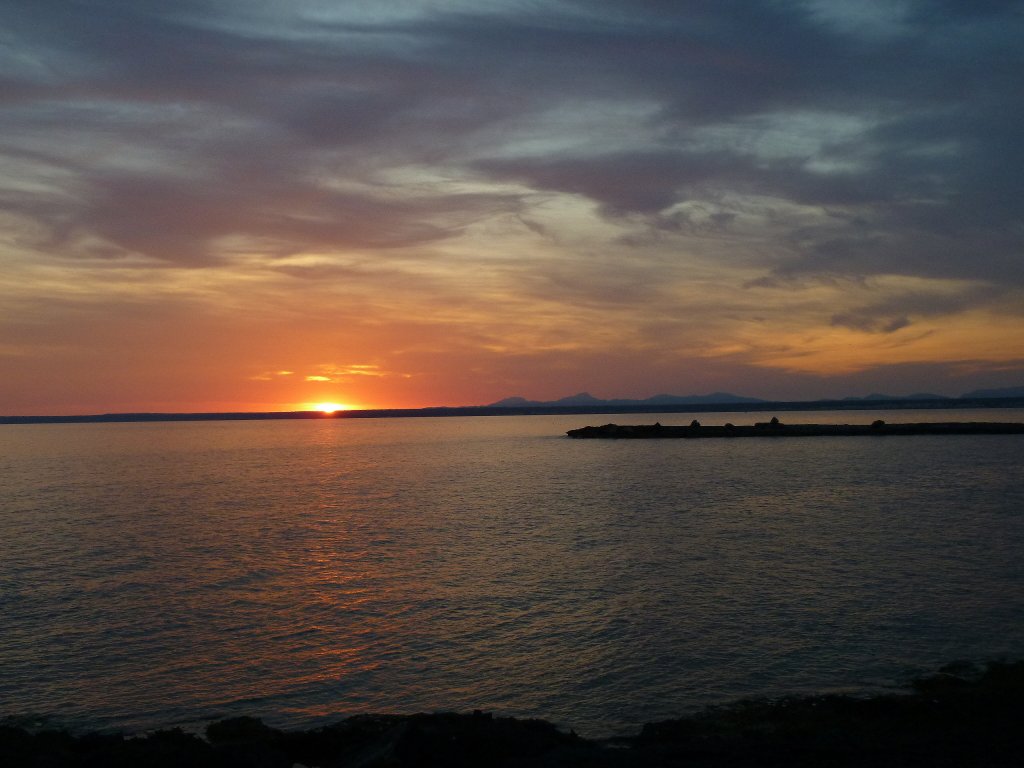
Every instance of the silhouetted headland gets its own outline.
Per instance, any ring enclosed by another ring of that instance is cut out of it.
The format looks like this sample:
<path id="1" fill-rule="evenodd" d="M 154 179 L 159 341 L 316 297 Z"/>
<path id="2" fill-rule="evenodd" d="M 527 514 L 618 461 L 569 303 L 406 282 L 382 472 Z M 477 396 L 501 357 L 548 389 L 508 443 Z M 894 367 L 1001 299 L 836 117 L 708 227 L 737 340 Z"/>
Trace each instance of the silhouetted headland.
<path id="1" fill-rule="evenodd" d="M 600 426 L 590 426 L 569 430 L 566 435 L 575 439 L 674 439 L 727 438 L 767 438 L 833 436 L 870 436 L 1024 434 L 1024 423 L 998 422 L 897 423 L 889 424 L 879 419 L 868 425 L 830 424 L 785 424 L 774 418 L 769 422 L 760 422 L 753 425 L 734 425 L 730 423 L 720 426 L 705 426 L 694 420 L 687 426 L 668 426 L 657 423 L 649 425 L 619 425 L 610 423 Z"/>
<path id="2" fill-rule="evenodd" d="M 863 697 L 832 695 L 742 701 L 679 719 L 647 724 L 636 736 L 587 740 L 545 721 L 497 717 L 478 711 L 469 714 L 361 715 L 308 731 L 280 731 L 246 716 L 209 724 L 204 738 L 178 729 L 157 731 L 135 738 L 113 733 L 76 735 L 39 725 L 0 720 L 0 764 L 12 766 L 150 766 L 204 766 L 208 768 L 292 768 L 296 766 L 395 768 L 422 766 L 523 768 L 527 766 L 617 768 L 662 766 L 768 768 L 939 766 L 1006 768 L 1019 766 L 1024 744 L 1024 662 L 992 663 L 982 670 L 963 663 L 947 666 L 939 674 L 913 681 L 910 692 Z"/>

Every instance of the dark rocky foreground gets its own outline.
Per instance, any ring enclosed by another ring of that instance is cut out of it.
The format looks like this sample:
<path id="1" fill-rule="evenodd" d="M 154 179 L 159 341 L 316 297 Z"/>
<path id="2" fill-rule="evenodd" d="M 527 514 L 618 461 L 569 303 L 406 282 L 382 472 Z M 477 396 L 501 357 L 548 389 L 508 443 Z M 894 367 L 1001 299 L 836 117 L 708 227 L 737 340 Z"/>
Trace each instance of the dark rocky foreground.
<path id="1" fill-rule="evenodd" d="M 812 437 L 819 436 L 870 436 L 1024 434 L 1024 423 L 983 422 L 929 423 L 900 423 L 888 424 L 880 420 L 868 425 L 826 424 L 784 424 L 775 419 L 769 422 L 762 422 L 751 425 L 704 426 L 695 420 L 689 426 L 667 426 L 656 423 L 652 425 L 625 425 L 607 424 L 600 426 L 589 426 L 567 431 L 568 437 L 578 439 L 663 439 Z"/>
<path id="2" fill-rule="evenodd" d="M 324 728 L 298 732 L 277 731 L 252 718 L 240 718 L 209 724 L 204 738 L 178 730 L 161 731 L 138 737 L 93 734 L 81 735 L 19 726 L 9 721 L 0 726 L 0 765 L 15 767 L 97 766 L 158 768 L 165 766 L 288 768 L 295 766 L 383 768 L 414 766 L 525 766 L 621 768 L 647 766 L 830 767 L 961 766 L 1018 767 L 1024 763 L 1024 662 L 990 664 L 982 671 L 967 665 L 951 665 L 937 675 L 916 681 L 908 693 L 859 698 L 847 696 L 798 697 L 774 701 L 748 701 L 711 709 L 683 719 L 648 724 L 638 735 L 614 740 L 586 740 L 543 721 L 493 717 L 487 713 L 356 716 Z"/>

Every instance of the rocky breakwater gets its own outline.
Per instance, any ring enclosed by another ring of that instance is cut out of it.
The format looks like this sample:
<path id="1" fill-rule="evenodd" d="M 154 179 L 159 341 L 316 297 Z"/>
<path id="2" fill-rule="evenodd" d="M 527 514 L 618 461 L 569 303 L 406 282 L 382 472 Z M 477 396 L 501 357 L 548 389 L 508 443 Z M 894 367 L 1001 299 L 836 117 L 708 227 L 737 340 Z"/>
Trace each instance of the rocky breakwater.
<path id="1" fill-rule="evenodd" d="M 785 424 L 774 418 L 769 422 L 760 422 L 753 425 L 736 425 L 729 423 L 719 426 L 704 426 L 695 420 L 686 426 L 669 426 L 658 423 L 647 425 L 619 425 L 610 423 L 600 426 L 589 426 L 567 431 L 568 437 L 576 439 L 662 439 L 810 437 L 821 436 L 888 436 L 933 435 L 1016 434 L 1024 434 L 1024 423 L 994 422 L 889 423 L 879 420 L 867 425 L 831 424 Z"/>

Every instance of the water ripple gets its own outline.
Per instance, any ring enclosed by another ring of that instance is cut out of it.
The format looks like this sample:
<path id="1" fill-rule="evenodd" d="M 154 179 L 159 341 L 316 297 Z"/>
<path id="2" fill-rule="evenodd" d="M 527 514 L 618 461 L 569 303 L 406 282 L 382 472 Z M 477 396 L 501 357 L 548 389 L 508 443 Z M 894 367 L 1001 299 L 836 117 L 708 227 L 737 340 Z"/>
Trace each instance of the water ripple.
<path id="1" fill-rule="evenodd" d="M 591 442 L 555 438 L 594 417 L 36 426 L 11 431 L 0 479 L 0 609 L 0 713 L 47 713 L 72 726 L 138 730 L 246 713 L 283 726 L 309 726 L 352 712 L 482 708 L 556 720 L 587 734 L 609 734 L 733 697 L 875 687 L 962 656 L 979 659 L 1024 653 L 1024 442 L 1017 436 L 852 440 Z"/>

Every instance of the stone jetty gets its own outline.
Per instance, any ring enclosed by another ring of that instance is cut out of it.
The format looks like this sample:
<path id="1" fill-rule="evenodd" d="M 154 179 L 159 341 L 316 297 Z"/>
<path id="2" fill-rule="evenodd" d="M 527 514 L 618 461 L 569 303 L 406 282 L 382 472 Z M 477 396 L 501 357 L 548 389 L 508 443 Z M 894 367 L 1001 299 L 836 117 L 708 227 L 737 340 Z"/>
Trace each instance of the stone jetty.
<path id="1" fill-rule="evenodd" d="M 769 422 L 761 422 L 750 425 L 734 425 L 730 423 L 719 426 L 704 426 L 695 420 L 687 426 L 669 426 L 658 423 L 646 425 L 627 425 L 607 424 L 600 426 L 589 426 L 567 431 L 568 437 L 576 439 L 689 439 L 712 438 L 762 438 L 844 436 L 970 435 L 983 434 L 1024 434 L 1024 423 L 992 422 L 889 423 L 879 420 L 867 425 L 833 424 L 785 424 L 774 418 Z"/>

